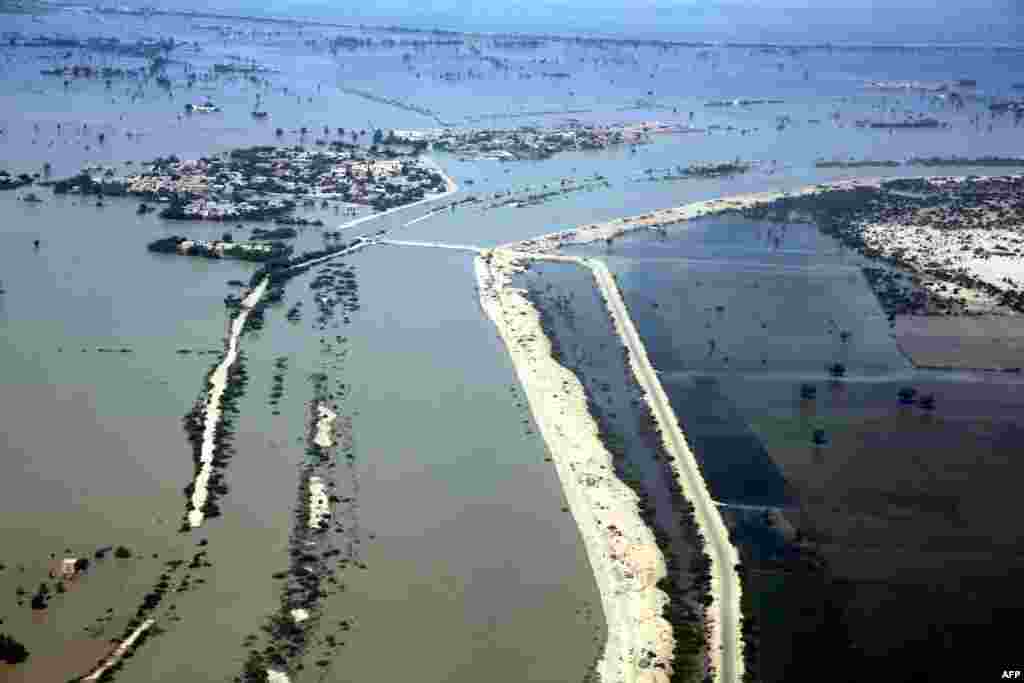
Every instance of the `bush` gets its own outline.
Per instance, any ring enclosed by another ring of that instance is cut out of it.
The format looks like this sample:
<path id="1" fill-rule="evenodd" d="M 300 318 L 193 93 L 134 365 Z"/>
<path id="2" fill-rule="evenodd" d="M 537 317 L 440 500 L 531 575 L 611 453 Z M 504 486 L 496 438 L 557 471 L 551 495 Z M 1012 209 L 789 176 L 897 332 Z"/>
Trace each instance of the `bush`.
<path id="1" fill-rule="evenodd" d="M 4 661 L 10 664 L 18 664 L 25 661 L 29 655 L 28 650 L 19 642 L 11 636 L 5 633 L 0 633 L 0 661 Z"/>

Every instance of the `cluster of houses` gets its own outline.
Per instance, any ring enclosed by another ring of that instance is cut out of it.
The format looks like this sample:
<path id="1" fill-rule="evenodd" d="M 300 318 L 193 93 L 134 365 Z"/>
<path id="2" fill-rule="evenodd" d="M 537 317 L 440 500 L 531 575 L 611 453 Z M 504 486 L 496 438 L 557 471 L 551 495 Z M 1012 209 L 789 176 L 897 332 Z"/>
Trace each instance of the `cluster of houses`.
<path id="1" fill-rule="evenodd" d="M 107 195 L 132 195 L 167 205 L 160 213 L 163 218 L 193 220 L 235 220 L 280 218 L 301 204 L 314 205 L 335 202 L 357 205 L 369 205 L 381 210 L 421 199 L 429 193 L 445 191 L 446 183 L 441 173 L 412 156 L 401 157 L 375 149 L 336 143 L 324 148 L 263 146 L 238 149 L 219 157 L 183 160 L 174 156 L 153 160 L 144 172 L 133 176 L 92 178 L 88 173 L 54 183 L 55 191 Z"/>

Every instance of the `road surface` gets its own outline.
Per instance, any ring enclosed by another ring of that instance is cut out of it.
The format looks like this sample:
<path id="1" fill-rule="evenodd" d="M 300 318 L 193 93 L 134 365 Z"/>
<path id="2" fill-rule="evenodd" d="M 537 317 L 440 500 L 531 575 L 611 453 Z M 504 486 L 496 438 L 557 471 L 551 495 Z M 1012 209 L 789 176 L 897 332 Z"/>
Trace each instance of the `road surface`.
<path id="1" fill-rule="evenodd" d="M 707 611 L 713 625 L 708 651 L 716 668 L 715 680 L 724 683 L 739 683 L 743 675 L 739 576 L 734 568 L 739 561 L 737 551 L 730 541 L 726 527 L 706 487 L 695 458 L 684 437 L 656 373 L 650 362 L 613 277 L 603 262 L 583 258 L 583 263 L 589 266 L 613 316 L 617 319 L 617 326 L 636 363 L 636 377 L 647 397 L 664 436 L 667 449 L 679 465 L 684 492 L 695 508 L 695 516 L 706 541 L 706 548 L 712 562 L 712 594 L 714 601 Z"/>

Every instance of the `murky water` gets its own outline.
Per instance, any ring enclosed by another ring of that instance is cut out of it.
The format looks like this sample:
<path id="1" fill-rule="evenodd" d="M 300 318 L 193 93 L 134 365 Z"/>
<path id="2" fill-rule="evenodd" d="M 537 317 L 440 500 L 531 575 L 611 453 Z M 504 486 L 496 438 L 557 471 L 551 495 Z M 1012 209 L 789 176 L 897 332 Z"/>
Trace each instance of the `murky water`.
<path id="1" fill-rule="evenodd" d="M 1022 536 L 992 516 L 987 499 L 1004 488 L 993 479 L 1016 476 L 1012 440 L 1019 434 L 1024 385 L 1016 375 L 1003 373 L 946 373 L 914 370 L 899 352 L 886 319 L 859 270 L 860 260 L 808 225 L 763 223 L 728 216 L 702 219 L 669 229 L 668 234 L 636 233 L 621 237 L 611 245 L 576 247 L 568 251 L 604 257 L 616 275 L 635 322 L 717 501 L 740 506 L 722 508 L 748 564 L 757 568 L 747 588 L 765 632 L 761 660 L 765 680 L 788 680 L 804 671 L 800 653 L 805 647 L 828 648 L 857 668 L 885 661 L 907 676 L 918 668 L 902 649 L 907 637 L 918 643 L 938 643 L 911 613 L 923 615 L 972 644 L 968 626 L 993 617 L 992 604 L 1002 604 L 1014 614 L 1024 606 L 989 597 L 985 607 L 949 597 L 949 610 L 938 616 L 930 609 L 929 586 L 942 593 L 965 576 L 982 583 L 1018 572 L 1015 554 Z M 805 569 L 792 542 L 794 529 L 814 541 L 828 565 L 827 579 Z M 788 531 L 757 506 L 782 507 L 793 525 Z M 1003 557 L 1015 569 L 994 569 L 979 562 L 985 552 Z M 934 410 L 918 405 L 921 396 L 933 396 Z M 888 629 L 879 626 L 879 613 L 892 620 Z M 901 402 L 900 392 L 908 388 L 917 393 Z M 829 371 L 835 363 L 843 367 L 842 377 Z M 1006 644 L 984 645 L 994 652 Z"/>
<path id="2" fill-rule="evenodd" d="M 303 456 L 311 373 L 328 370 L 319 339 L 349 338 L 346 366 L 331 378 L 348 384 L 360 482 L 360 558 L 369 569 L 348 571 L 342 578 L 347 590 L 330 601 L 327 613 L 356 623 L 334 669 L 350 680 L 364 680 L 396 646 L 404 648 L 405 676 L 428 680 L 478 680 L 496 667 L 513 680 L 571 681 L 595 659 L 604 637 L 594 580 L 540 437 L 523 432 L 528 416 L 503 347 L 477 306 L 469 255 L 383 247 L 350 260 L 358 270 L 363 309 L 341 328 L 314 329 L 313 271 L 289 282 L 285 301 L 268 309 L 265 327 L 242 338 L 249 382 L 236 419 L 235 456 L 226 470 L 222 515 L 188 537 L 176 533 L 192 468 L 180 419 L 200 390 L 204 374 L 219 352 L 227 318 L 222 302 L 228 278 L 247 280 L 252 266 L 151 255 L 143 244 L 172 227 L 135 217 L 128 202 L 97 209 L 68 200 L 47 201 L 44 216 L 14 224 L 20 231 L 4 233 L 6 390 L 2 394 L 4 422 L 4 508 L 8 545 L 0 588 L 12 603 L 4 622 L 36 654 L 58 647 L 113 606 L 116 618 L 106 625 L 107 638 L 119 632 L 166 559 L 187 558 L 198 538 L 208 538 L 210 562 L 202 590 L 174 597 L 180 621 L 134 658 L 147 680 L 224 680 L 242 669 L 244 635 L 255 632 L 277 601 L 272 574 L 285 566 L 297 467 Z M 51 566 L 50 553 L 84 555 L 110 543 L 127 545 L 146 559 L 102 561 L 36 622 L 27 606 L 14 606 L 16 586 L 32 592 Z M 289 359 L 278 416 L 267 403 L 275 358 Z M 285 310 L 301 299 L 304 313 L 299 323 L 286 321 Z M 535 625 L 561 623 L 557 644 Z M 26 209 L 12 195 L 3 196 L 10 215 Z M 124 264 L 114 271 L 96 266 L 99 261 Z"/>
<path id="3" fill-rule="evenodd" d="M 36 187 L 43 204 L 20 202 L 23 190 L 0 193 L 0 330 L 1 516 L 0 616 L 54 680 L 68 679 L 96 659 L 95 641 L 118 636 L 169 560 L 188 560 L 205 537 L 211 566 L 189 572 L 206 581 L 170 599 L 179 617 L 123 671 L 122 680 L 226 680 L 240 671 L 248 650 L 242 643 L 280 604 L 274 573 L 285 568 L 298 468 L 303 459 L 314 371 L 350 387 L 344 408 L 353 425 L 359 513 L 354 539 L 367 569 L 346 569 L 324 610 L 354 624 L 331 668 L 333 680 L 450 680 L 565 681 L 579 678 L 598 652 L 604 628 L 590 571 L 542 443 L 533 435 L 506 353 L 477 306 L 469 257 L 463 254 L 380 247 L 354 256 L 363 308 L 338 328 L 314 329 L 313 272 L 289 283 L 284 302 L 267 310 L 265 327 L 242 338 L 249 380 L 235 423 L 235 456 L 226 468 L 222 515 L 194 535 L 177 534 L 193 466 L 181 423 L 222 347 L 229 279 L 248 280 L 253 266 L 149 254 L 144 244 L 170 234 L 247 236 L 253 226 L 172 222 L 134 214 L 135 202 L 109 198 L 105 207 Z M 392 237 L 493 245 L 573 226 L 736 192 L 790 188 L 848 174 L 814 169 L 816 158 L 896 158 L 931 154 L 1021 155 L 1024 141 L 1009 118 L 970 123 L 1020 73 L 1020 56 L 966 51 L 953 56 L 807 52 L 796 58 L 724 50 L 711 60 L 689 49 L 599 48 L 552 43 L 538 50 L 487 47 L 511 66 L 496 70 L 465 47 L 430 46 L 404 61 L 402 44 L 330 53 L 323 41 L 345 30 L 236 22 L 226 34 L 184 17 L 122 17 L 60 12 L 40 18 L 4 15 L 4 29 L 30 35 L 118 36 L 124 42 L 167 35 L 191 44 L 170 54 L 170 90 L 150 78 L 115 80 L 42 77 L 39 69 L 72 62 L 128 68 L 148 67 L 148 60 L 49 48 L 0 47 L 0 156 L 4 170 L 33 173 L 49 162 L 58 178 L 91 164 L 116 165 L 120 173 L 160 154 L 193 158 L 248 144 L 305 143 L 354 129 L 434 127 L 438 118 L 462 125 L 501 126 L 567 118 L 530 112 L 573 109 L 580 120 L 666 120 L 719 130 L 655 138 L 654 144 L 509 164 L 437 157 L 470 195 L 557 185 L 563 177 L 605 176 L 612 187 L 571 194 L 528 208 L 459 208 L 407 226 L 425 207 L 361 225 L 354 234 L 390 228 Z M 886 420 L 923 430 L 921 414 L 902 410 L 893 396 L 904 382 L 936 394 L 946 434 L 970 435 L 984 416 L 993 453 L 1003 454 L 1021 395 L 1009 379 L 925 375 L 908 371 L 851 258 L 807 226 L 790 225 L 777 247 L 778 226 L 699 223 L 664 243 L 637 235 L 597 249 L 613 266 L 656 366 L 706 467 L 720 500 L 774 504 L 813 494 L 848 476 L 847 463 Z M 133 549 L 134 559 L 106 557 L 39 615 L 27 602 L 56 559 L 120 543 Z M 870 93 L 861 86 L 866 78 L 953 78 L 976 72 L 987 76 L 962 111 L 932 97 Z M 751 173 L 730 179 L 651 182 L 645 170 L 737 158 L 759 162 Z M 952 129 L 890 133 L 854 128 L 854 118 L 896 116 L 906 109 L 950 120 Z M 234 75 L 185 85 L 186 67 L 201 72 L 234 56 L 269 67 L 254 80 Z M 780 97 L 786 102 L 739 108 L 704 107 L 707 98 Z M 279 414 L 268 404 L 275 359 L 287 358 Z M 432 109 L 434 118 L 355 95 L 353 88 Z M 841 389 L 827 383 L 823 367 L 838 360 L 850 370 Z M 211 97 L 222 113 L 185 116 L 184 105 Z M 320 231 L 307 227 L 296 241 L 298 252 L 323 245 Z M 345 335 L 345 364 L 336 366 L 324 347 Z M 347 217 L 318 209 L 303 214 L 336 226 Z M 830 436 L 828 449 L 813 449 L 809 434 L 820 427 Z M 988 516 L 996 513 L 978 499 L 958 514 Z M 799 400 L 798 383 L 816 383 L 817 400 Z M 287 321 L 286 309 L 304 300 L 301 321 Z M 383 37 L 379 31 L 351 29 L 347 35 Z M 571 79 L 540 77 L 546 71 L 569 71 Z M 265 122 L 251 118 L 257 106 L 271 113 Z M 961 400 L 977 389 L 984 403 Z"/>

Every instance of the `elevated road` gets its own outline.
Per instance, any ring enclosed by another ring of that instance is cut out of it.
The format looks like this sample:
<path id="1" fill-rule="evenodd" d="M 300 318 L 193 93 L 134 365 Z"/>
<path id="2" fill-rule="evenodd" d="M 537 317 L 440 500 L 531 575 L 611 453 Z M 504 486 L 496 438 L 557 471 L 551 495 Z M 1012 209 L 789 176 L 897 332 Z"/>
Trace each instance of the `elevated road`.
<path id="1" fill-rule="evenodd" d="M 738 552 L 729 539 L 728 531 L 706 486 L 694 455 L 688 445 L 655 370 L 650 362 L 613 277 L 603 262 L 590 259 L 581 259 L 591 270 L 613 316 L 617 330 L 628 348 L 634 362 L 634 372 L 660 427 L 666 447 L 677 463 L 684 493 L 694 506 L 696 519 L 706 542 L 706 548 L 711 559 L 712 591 L 713 601 L 707 612 L 711 621 L 711 637 L 709 641 L 709 655 L 716 669 L 715 680 L 724 683 L 737 683 L 743 679 L 740 592 L 739 577 L 735 568 L 739 561 Z"/>

